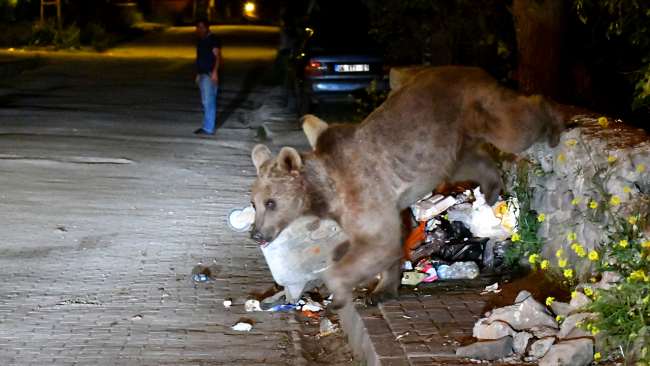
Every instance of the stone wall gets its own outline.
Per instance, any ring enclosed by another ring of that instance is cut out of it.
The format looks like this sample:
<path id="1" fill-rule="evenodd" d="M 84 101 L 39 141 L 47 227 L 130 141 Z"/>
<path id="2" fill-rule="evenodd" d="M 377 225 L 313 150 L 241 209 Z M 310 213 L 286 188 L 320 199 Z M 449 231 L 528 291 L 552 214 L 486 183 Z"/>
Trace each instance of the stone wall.
<path id="1" fill-rule="evenodd" d="M 631 127 L 607 117 L 607 122 L 593 114 L 578 114 L 573 110 L 567 130 L 563 133 L 560 144 L 552 149 L 546 144 L 535 144 L 517 159 L 530 159 L 529 182 L 535 193 L 530 208 L 546 216 L 538 235 L 548 239 L 539 257 L 557 265 L 556 252 L 561 249 L 571 265 L 583 276 L 589 269 L 589 261 L 578 256 L 571 248 L 572 242 L 568 238 L 569 233 L 576 233 L 576 241 L 590 251 L 599 244 L 606 233 L 607 217 L 603 212 L 603 200 L 611 201 L 611 197 L 603 198 L 595 185 L 600 181 L 605 181 L 608 192 L 622 201 L 616 207 L 619 216 L 629 216 L 629 210 L 635 200 L 642 200 L 650 191 L 650 137 L 642 130 Z M 608 179 L 599 178 L 596 167 L 606 169 L 610 175 Z M 599 205 L 595 210 L 590 205 L 592 199 Z M 512 172 L 513 166 L 506 162 L 506 170 Z"/>

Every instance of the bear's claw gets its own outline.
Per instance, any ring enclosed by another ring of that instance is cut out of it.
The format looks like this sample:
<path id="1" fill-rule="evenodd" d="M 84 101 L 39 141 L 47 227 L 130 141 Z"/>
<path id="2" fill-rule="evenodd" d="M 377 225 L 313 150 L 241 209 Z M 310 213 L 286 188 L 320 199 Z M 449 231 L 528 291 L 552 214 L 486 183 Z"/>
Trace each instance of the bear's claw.
<path id="1" fill-rule="evenodd" d="M 378 292 L 374 292 L 369 295 L 365 298 L 365 302 L 366 306 L 376 306 L 380 303 L 398 300 L 398 296 L 395 292 L 391 291 L 382 291 Z"/>

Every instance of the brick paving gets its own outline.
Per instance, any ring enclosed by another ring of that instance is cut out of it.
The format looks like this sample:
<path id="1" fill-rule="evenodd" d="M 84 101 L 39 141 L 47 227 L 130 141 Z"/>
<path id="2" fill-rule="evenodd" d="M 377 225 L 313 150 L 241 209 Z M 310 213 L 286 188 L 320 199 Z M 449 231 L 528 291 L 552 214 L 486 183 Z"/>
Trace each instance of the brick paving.
<path id="1" fill-rule="evenodd" d="M 340 311 L 341 324 L 349 336 L 349 340 L 356 352 L 363 354 L 368 362 L 368 366 L 407 366 L 476 364 L 471 361 L 458 359 L 455 355 L 455 350 L 462 344 L 467 344 L 471 337 L 474 324 L 481 316 L 488 297 L 480 295 L 485 287 L 503 279 L 497 277 L 481 276 L 473 280 L 439 280 L 426 284 L 419 284 L 414 291 L 407 290 L 402 293 L 399 301 L 380 304 L 378 308 L 367 308 L 363 305 L 349 306 Z"/>

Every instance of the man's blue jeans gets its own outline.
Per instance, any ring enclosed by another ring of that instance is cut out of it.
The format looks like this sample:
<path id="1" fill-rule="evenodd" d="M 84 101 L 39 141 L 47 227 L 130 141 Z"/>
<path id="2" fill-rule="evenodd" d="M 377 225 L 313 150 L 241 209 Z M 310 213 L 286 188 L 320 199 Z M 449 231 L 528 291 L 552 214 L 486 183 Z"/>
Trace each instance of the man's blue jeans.
<path id="1" fill-rule="evenodd" d="M 209 74 L 200 74 L 199 85 L 202 101 L 204 108 L 204 121 L 203 128 L 207 133 L 215 133 L 215 124 L 217 108 L 216 106 L 217 86 L 213 85 Z"/>

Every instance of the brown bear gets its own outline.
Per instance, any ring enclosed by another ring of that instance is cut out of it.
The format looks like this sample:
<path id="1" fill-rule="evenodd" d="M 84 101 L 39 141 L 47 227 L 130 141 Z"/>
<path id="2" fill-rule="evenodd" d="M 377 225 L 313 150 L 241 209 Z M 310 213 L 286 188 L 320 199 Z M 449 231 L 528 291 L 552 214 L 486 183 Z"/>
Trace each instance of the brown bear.
<path id="1" fill-rule="evenodd" d="M 559 143 L 560 133 L 565 129 L 565 118 L 554 103 L 539 97 L 525 97 L 503 86 L 480 68 L 447 66 L 443 67 L 417 67 L 412 73 L 415 77 L 404 78 L 410 82 L 396 88 L 382 105 L 358 125 L 344 124 L 327 125 L 314 117 L 303 118 L 310 142 L 315 146 L 314 151 L 301 153 L 287 146 L 274 159 L 266 146 L 257 144 L 252 153 L 252 159 L 257 171 L 257 179 L 252 189 L 252 201 L 257 211 L 252 236 L 261 246 L 267 245 L 291 222 L 300 216 L 309 214 L 337 221 L 350 239 L 336 246 L 333 252 L 333 263 L 325 274 L 325 283 L 334 295 L 333 308 L 339 308 L 352 300 L 354 286 L 381 273 L 379 283 L 366 300 L 367 305 L 396 298 L 399 285 L 403 251 L 403 238 L 400 212 L 449 179 L 473 178 L 482 184 L 494 183 L 495 166 L 477 147 L 486 141 L 507 152 L 521 152 L 537 141 L 547 141 L 552 147 Z"/>

